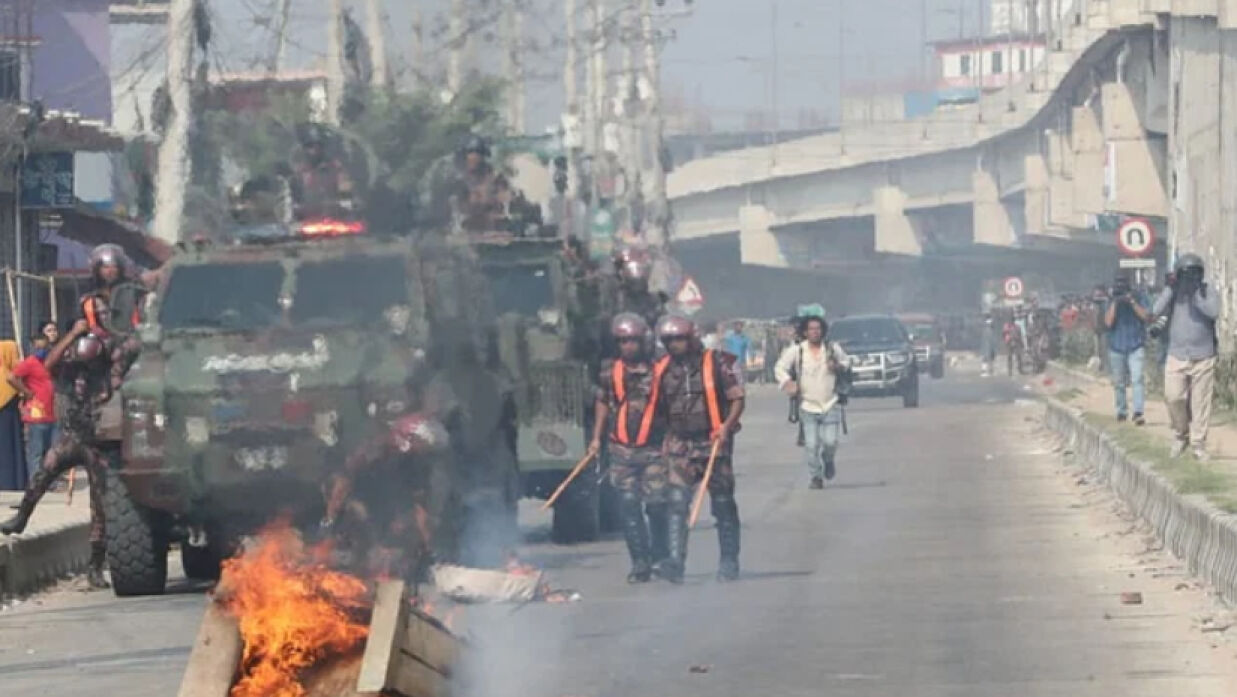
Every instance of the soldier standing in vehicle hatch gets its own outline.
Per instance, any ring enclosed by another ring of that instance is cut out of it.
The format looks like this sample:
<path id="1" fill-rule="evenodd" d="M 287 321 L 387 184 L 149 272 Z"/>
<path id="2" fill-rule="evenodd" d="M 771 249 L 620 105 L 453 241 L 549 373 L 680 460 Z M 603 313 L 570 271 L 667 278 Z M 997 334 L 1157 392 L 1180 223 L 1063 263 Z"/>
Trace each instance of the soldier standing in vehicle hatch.
<path id="1" fill-rule="evenodd" d="M 658 361 L 657 368 L 664 372 L 660 380 L 658 406 L 666 413 L 667 429 L 663 449 L 670 475 L 668 556 L 654 567 L 659 576 L 676 583 L 682 581 L 687 548 L 689 491 L 701 482 L 714 445 L 719 444 L 713 472 L 708 487 L 719 540 L 720 559 L 717 579 L 722 582 L 736 580 L 739 574 L 740 522 L 735 493 L 735 479 L 732 460 L 734 435 L 738 429 L 745 402 L 743 374 L 734 357 L 726 352 L 702 349 L 694 322 L 683 317 L 667 316 L 657 324 L 657 334 L 669 354 Z"/>
<path id="2" fill-rule="evenodd" d="M 652 258 L 645 251 L 628 248 L 616 255 L 616 265 L 620 283 L 619 312 L 629 312 L 640 315 L 651 327 L 665 314 L 665 307 L 668 299 L 665 294 L 651 291 L 650 286 L 653 265 Z"/>
<path id="3" fill-rule="evenodd" d="M 331 141 L 329 130 L 320 124 L 304 123 L 297 126 L 297 137 L 301 149 L 294 163 L 291 190 L 297 220 L 336 216 L 353 208 L 353 182 L 343 164 L 328 151 Z"/>
<path id="4" fill-rule="evenodd" d="M 670 484 L 661 449 L 666 424 L 656 410 L 658 386 L 664 368 L 655 368 L 651 360 L 650 327 L 638 314 L 626 313 L 614 317 L 610 331 L 619 344 L 619 357 L 603 362 L 600 372 L 593 431 L 589 452 L 597 457 L 601 452 L 603 436 L 608 432 L 611 483 L 618 493 L 621 522 L 632 565 L 627 579 L 630 584 L 650 581 L 653 561 L 648 524 L 645 519 L 644 505 L 664 505 Z"/>
<path id="5" fill-rule="evenodd" d="M 103 244 L 94 248 L 90 255 L 90 267 L 95 288 L 81 297 L 79 304 L 82 319 L 86 321 L 89 330 L 106 343 L 110 354 L 111 390 L 119 389 L 126 374 L 140 353 L 140 342 L 134 332 L 141 319 L 147 292 L 146 286 L 139 281 L 131 279 L 131 265 L 122 249 L 114 244 Z"/>
<path id="6" fill-rule="evenodd" d="M 103 340 L 93 333 L 85 320 L 78 320 L 72 329 L 49 352 L 44 364 L 56 379 L 55 410 L 59 418 L 59 436 L 45 455 L 40 467 L 31 479 L 19 504 L 17 514 L 0 525 L 0 533 L 10 535 L 22 533 L 41 498 L 61 476 L 77 466 L 85 466 L 88 474 L 91 523 L 89 537 L 91 552 L 87 581 L 91 588 L 100 589 L 109 587 L 103 575 L 106 558 L 105 523 L 103 497 L 105 484 L 106 458 L 98 446 L 96 427 L 98 407 L 111 397 L 109 362 Z"/>
<path id="7" fill-rule="evenodd" d="M 462 149 L 463 157 L 462 170 L 453 196 L 452 207 L 462 229 L 469 233 L 493 232 L 499 229 L 499 221 L 503 216 L 503 206 L 499 198 L 499 188 L 506 185 L 506 178 L 495 169 L 489 160 L 491 153 L 489 145 L 484 138 L 474 135 L 467 140 Z"/>

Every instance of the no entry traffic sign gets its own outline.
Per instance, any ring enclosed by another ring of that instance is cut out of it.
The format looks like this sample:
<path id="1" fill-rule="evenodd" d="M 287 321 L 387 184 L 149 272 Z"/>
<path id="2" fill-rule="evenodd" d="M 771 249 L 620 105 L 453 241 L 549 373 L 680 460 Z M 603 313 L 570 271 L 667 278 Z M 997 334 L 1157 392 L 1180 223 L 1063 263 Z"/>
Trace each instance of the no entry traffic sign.
<path id="1" fill-rule="evenodd" d="M 1014 299 L 1023 297 L 1024 287 L 1022 280 L 1018 277 L 1009 277 L 1003 281 L 1003 291 L 1006 298 Z"/>
<path id="2" fill-rule="evenodd" d="M 1154 228 L 1148 220 L 1141 218 L 1129 218 L 1121 225 L 1117 232 L 1117 239 L 1118 247 L 1125 256 L 1138 257 L 1148 254 L 1154 248 L 1155 240 Z"/>

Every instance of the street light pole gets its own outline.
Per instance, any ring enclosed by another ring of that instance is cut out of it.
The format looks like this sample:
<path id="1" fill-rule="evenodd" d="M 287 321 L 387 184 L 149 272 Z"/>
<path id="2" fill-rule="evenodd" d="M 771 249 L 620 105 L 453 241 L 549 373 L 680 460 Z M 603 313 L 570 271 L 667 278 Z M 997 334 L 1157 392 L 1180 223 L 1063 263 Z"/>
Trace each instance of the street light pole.
<path id="1" fill-rule="evenodd" d="M 642 30 L 645 53 L 645 68 L 649 91 L 647 108 L 653 151 L 653 196 L 652 215 L 646 217 L 645 239 L 651 246 L 664 248 L 668 240 L 667 226 L 669 221 L 665 171 L 662 160 L 664 125 L 661 109 L 660 90 L 660 64 L 653 22 L 652 0 L 641 0 Z"/>
<path id="2" fill-rule="evenodd" d="M 186 192 L 191 172 L 189 137 L 192 125 L 192 100 L 190 78 L 192 72 L 195 0 L 171 0 L 168 18 L 167 80 L 171 109 L 171 117 L 158 152 L 158 170 L 155 213 L 151 228 L 154 236 L 168 243 L 174 244 L 180 241 L 182 221 L 185 208 Z"/>

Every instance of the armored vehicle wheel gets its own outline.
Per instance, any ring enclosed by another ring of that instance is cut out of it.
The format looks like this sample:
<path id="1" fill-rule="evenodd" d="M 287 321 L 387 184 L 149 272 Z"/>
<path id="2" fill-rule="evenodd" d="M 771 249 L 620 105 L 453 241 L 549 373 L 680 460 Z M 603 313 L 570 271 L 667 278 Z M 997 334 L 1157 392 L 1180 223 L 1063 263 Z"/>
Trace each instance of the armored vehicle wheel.
<path id="1" fill-rule="evenodd" d="M 167 578 L 168 526 L 166 519 L 156 512 L 144 509 L 132 501 L 122 480 L 109 471 L 104 500 L 108 567 L 114 592 L 118 596 L 157 595 L 164 593 Z"/>
<path id="2" fill-rule="evenodd" d="M 595 466 L 590 466 L 583 471 L 555 504 L 552 525 L 552 539 L 557 544 L 569 544 L 595 541 L 599 538 L 601 525 L 600 486 L 597 481 L 597 471 Z"/>
<path id="3" fill-rule="evenodd" d="M 217 545 L 209 544 L 204 547 L 196 547 L 186 543 L 181 545 L 181 553 L 182 567 L 186 577 L 191 579 L 215 581 L 220 578 L 221 570 L 222 556 Z"/>

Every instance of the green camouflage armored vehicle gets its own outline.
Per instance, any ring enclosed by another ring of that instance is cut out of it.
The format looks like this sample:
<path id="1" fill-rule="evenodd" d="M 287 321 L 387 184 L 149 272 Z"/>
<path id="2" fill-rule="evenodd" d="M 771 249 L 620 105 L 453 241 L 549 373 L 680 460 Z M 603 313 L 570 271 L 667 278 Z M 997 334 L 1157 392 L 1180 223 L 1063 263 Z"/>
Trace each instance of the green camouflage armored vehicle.
<path id="1" fill-rule="evenodd" d="M 315 529 L 323 511 L 323 483 L 351 452 L 380 433 L 399 414 L 419 408 L 442 416 L 450 431 L 457 475 L 447 510 L 464 510 L 470 497 L 490 503 L 489 519 L 513 535 L 520 474 L 514 454 L 514 407 L 506 380 L 485 366 L 493 345 L 491 314 L 479 299 L 487 295 L 472 249 L 437 236 L 383 237 L 364 234 L 362 224 L 327 220 L 299 226 L 295 235 L 275 225 L 256 228 L 239 244 L 186 247 L 163 267 L 141 333 L 144 348 L 123 389 L 123 459 L 107 496 L 109 562 L 114 588 L 121 595 L 162 593 L 165 585 L 169 544 L 180 541 L 186 574 L 194 579 L 215 577 L 232 541 L 282 514 L 304 529 Z M 490 530 L 472 534 L 496 539 Z"/>
<path id="2" fill-rule="evenodd" d="M 592 417 L 594 379 L 602 351 L 603 328 L 615 290 L 611 279 L 564 255 L 561 241 L 554 239 L 491 235 L 472 238 L 491 289 L 491 297 L 499 326 L 499 355 L 514 381 L 519 422 L 518 451 L 525 496 L 546 499 L 558 486 L 587 450 L 586 432 Z M 598 538 L 603 518 L 601 473 L 595 461 L 576 479 L 555 504 L 552 531 L 556 542 L 590 541 Z"/>

